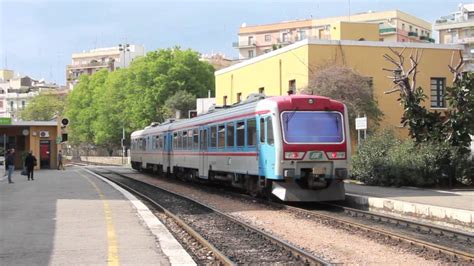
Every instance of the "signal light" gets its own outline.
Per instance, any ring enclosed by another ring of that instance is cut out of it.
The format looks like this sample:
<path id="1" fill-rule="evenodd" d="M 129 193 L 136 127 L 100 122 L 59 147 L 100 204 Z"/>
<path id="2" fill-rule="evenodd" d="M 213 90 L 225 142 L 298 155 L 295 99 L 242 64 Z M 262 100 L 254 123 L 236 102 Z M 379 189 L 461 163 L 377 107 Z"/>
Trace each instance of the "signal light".
<path id="1" fill-rule="evenodd" d="M 328 152 L 326 153 L 328 158 L 331 159 L 344 159 L 346 157 L 346 153 L 344 152 Z"/>

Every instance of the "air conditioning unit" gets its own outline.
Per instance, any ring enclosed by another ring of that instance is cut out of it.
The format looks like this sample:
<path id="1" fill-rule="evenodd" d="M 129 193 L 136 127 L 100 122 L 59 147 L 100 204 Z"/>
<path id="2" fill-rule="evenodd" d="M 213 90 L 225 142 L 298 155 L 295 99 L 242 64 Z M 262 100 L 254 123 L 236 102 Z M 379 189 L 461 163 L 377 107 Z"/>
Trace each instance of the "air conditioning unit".
<path id="1" fill-rule="evenodd" d="M 43 138 L 49 137 L 49 131 L 40 131 L 39 134 L 40 137 Z"/>

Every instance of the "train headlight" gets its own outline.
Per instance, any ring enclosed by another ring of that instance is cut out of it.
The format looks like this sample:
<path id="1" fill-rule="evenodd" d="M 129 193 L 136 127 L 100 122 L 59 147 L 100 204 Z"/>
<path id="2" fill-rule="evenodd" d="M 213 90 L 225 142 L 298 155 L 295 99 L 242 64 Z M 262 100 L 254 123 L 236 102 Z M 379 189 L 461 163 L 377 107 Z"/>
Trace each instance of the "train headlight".
<path id="1" fill-rule="evenodd" d="M 344 159 L 346 157 L 346 153 L 344 152 L 328 152 L 326 153 L 328 158 L 331 159 Z"/>
<path id="2" fill-rule="evenodd" d="M 287 159 L 298 160 L 303 158 L 305 154 L 305 152 L 285 152 L 285 159 Z"/>

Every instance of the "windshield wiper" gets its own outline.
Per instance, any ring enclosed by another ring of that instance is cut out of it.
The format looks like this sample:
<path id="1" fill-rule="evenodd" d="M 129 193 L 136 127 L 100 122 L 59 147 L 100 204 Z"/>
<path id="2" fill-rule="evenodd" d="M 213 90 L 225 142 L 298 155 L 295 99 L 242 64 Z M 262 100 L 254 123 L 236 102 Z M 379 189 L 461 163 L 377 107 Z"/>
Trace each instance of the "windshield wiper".
<path id="1" fill-rule="evenodd" d="M 295 107 L 287 117 L 285 121 L 286 125 L 287 129 L 288 128 L 288 124 L 289 122 L 293 117 L 297 111 L 298 109 L 298 107 Z"/>

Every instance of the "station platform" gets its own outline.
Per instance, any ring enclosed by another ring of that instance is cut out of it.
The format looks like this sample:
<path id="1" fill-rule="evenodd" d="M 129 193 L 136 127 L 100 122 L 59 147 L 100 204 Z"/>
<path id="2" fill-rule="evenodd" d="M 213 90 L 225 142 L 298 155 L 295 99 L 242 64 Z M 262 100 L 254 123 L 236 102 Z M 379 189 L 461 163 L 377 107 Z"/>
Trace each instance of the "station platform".
<path id="1" fill-rule="evenodd" d="M 21 176 L 20 171 L 16 171 L 13 177 L 14 184 L 9 184 L 5 177 L 0 177 L 0 265 L 76 265 L 80 264 L 109 265 L 129 264 L 138 265 L 196 265 L 191 257 L 157 218 L 151 212 L 147 207 L 126 191 L 79 166 L 69 166 L 65 171 L 51 170 L 43 170 L 35 171 L 35 181 L 27 181 L 26 176 Z"/>
<path id="2" fill-rule="evenodd" d="M 409 217 L 443 226 L 465 230 L 474 232 L 474 189 L 461 189 L 443 190 L 425 189 L 406 187 L 399 188 L 371 186 L 356 184 L 347 181 L 345 185 L 346 193 L 346 203 L 351 206 L 355 207 L 384 213 L 397 216 Z"/>

